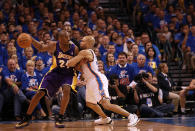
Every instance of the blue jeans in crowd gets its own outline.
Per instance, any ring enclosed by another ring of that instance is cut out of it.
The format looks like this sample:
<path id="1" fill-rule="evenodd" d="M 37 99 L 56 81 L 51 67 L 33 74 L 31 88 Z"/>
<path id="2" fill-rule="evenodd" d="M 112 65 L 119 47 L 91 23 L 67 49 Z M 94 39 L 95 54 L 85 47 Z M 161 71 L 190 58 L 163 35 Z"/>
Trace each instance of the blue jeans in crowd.
<path id="1" fill-rule="evenodd" d="M 166 115 L 168 113 L 169 113 L 173 112 L 174 108 L 174 105 L 172 104 L 168 104 L 162 103 L 164 104 L 154 107 L 149 107 L 145 104 L 142 104 L 140 107 L 140 112 L 142 117 L 162 117 Z"/>

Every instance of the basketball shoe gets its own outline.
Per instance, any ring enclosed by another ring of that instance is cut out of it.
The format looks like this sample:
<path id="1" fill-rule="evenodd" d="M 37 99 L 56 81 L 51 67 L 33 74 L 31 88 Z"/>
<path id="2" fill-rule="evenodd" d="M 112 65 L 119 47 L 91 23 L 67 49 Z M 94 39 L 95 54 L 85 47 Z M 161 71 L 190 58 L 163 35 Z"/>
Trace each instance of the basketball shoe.
<path id="1" fill-rule="evenodd" d="M 129 126 L 135 126 L 140 120 L 136 114 L 130 114 L 128 117 L 129 122 L 128 125 Z"/>
<path id="2" fill-rule="evenodd" d="M 105 118 L 100 118 L 94 121 L 95 125 L 99 125 L 110 124 L 112 123 L 112 119 L 109 117 Z"/>
<path id="3" fill-rule="evenodd" d="M 63 115 L 58 115 L 57 117 L 56 115 L 55 122 L 55 127 L 60 128 L 64 128 L 65 127 L 63 121 Z"/>
<path id="4" fill-rule="evenodd" d="M 24 116 L 24 117 L 20 122 L 16 124 L 15 128 L 22 128 L 29 125 L 30 124 L 31 116 L 29 115 L 28 115 Z"/>

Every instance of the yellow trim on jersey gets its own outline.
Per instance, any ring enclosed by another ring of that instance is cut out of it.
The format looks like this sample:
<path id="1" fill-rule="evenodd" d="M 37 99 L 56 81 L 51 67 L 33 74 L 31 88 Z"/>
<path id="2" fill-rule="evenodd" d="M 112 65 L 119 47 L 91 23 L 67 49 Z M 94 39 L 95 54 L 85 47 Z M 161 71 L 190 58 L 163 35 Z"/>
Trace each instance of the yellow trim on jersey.
<path id="1" fill-rule="evenodd" d="M 56 57 L 54 55 L 52 59 L 52 64 L 50 68 L 50 71 L 55 68 L 57 67 Z"/>
<path id="2" fill-rule="evenodd" d="M 57 64 L 55 56 L 53 56 L 52 60 L 52 64 L 49 70 L 44 76 L 41 81 L 41 83 L 39 85 L 38 89 L 41 89 L 41 87 L 43 80 L 48 73 L 56 67 L 57 67 Z"/>
<path id="3" fill-rule="evenodd" d="M 73 91 L 77 93 L 76 87 L 77 81 L 77 75 L 75 75 L 74 74 L 72 83 L 71 87 Z"/>

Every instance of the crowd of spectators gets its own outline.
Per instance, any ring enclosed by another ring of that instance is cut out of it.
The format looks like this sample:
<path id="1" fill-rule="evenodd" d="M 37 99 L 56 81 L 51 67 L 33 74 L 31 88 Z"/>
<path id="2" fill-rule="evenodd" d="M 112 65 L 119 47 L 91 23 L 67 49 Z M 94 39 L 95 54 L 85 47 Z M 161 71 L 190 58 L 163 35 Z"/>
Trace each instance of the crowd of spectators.
<path id="1" fill-rule="evenodd" d="M 181 112 L 185 114 L 185 97 L 188 95 L 194 95 L 195 85 L 193 78 L 188 88 L 183 88 L 182 92 L 175 92 L 174 84 L 169 81 L 168 74 L 168 65 L 163 62 L 183 60 L 183 70 L 195 71 L 195 13 L 194 0 L 185 1 L 183 0 L 123 0 L 122 3 L 127 2 L 128 11 L 128 15 L 132 16 L 134 24 L 122 23 L 116 16 L 105 16 L 103 8 L 99 4 L 99 0 L 32 0 L 1 0 L 0 3 L 0 95 L 0 120 L 10 114 L 4 112 L 12 109 L 14 112 L 14 117 L 19 120 L 33 96 L 36 92 L 43 76 L 47 73 L 52 63 L 52 54 L 49 52 L 38 52 L 33 46 L 24 49 L 19 47 L 16 40 L 18 35 L 23 32 L 28 33 L 34 38 L 39 41 L 43 41 L 43 44 L 48 44 L 48 41 L 55 41 L 59 30 L 65 30 L 71 34 L 71 41 L 79 47 L 79 43 L 83 36 L 92 35 L 96 41 L 94 51 L 98 59 L 98 65 L 100 72 L 104 73 L 109 80 L 109 90 L 112 101 L 122 106 L 131 112 L 138 113 L 143 117 L 160 117 L 169 116 L 173 113 L 177 115 L 180 103 L 181 107 Z M 72 88 L 72 99 L 71 106 L 78 106 L 78 112 L 81 114 L 87 110 L 85 104 L 85 82 L 79 74 L 76 88 Z M 44 100 L 39 104 L 33 114 L 44 119 L 49 116 L 58 111 L 59 106 L 59 102 L 51 103 L 52 99 L 44 96 Z M 60 101 L 61 92 L 56 93 L 57 101 Z"/>

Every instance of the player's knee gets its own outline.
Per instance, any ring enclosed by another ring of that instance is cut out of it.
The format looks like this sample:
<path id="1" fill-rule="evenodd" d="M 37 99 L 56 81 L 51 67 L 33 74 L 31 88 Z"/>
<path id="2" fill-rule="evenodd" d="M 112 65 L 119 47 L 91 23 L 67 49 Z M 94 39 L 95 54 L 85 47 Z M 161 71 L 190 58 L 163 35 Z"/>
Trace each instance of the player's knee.
<path id="1" fill-rule="evenodd" d="M 102 103 L 103 108 L 107 110 L 110 110 L 111 108 L 110 103 Z"/>
<path id="2" fill-rule="evenodd" d="M 63 92 L 67 93 L 70 92 L 71 88 L 71 86 L 69 85 L 63 85 L 62 90 L 63 88 Z"/>

